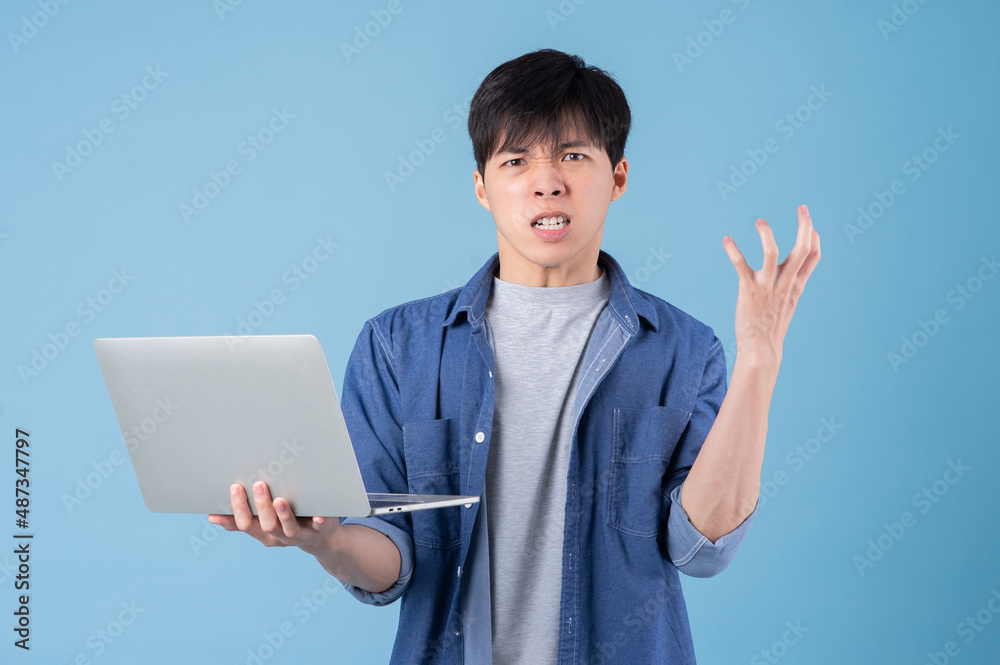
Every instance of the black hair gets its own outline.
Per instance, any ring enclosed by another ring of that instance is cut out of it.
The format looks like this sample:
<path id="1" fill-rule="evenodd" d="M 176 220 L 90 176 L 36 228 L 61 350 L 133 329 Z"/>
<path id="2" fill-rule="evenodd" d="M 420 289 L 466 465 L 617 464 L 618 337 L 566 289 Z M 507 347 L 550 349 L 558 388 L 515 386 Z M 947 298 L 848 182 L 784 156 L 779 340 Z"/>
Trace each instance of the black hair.
<path id="1" fill-rule="evenodd" d="M 613 169 L 622 159 L 631 123 L 631 114 L 624 92 L 611 75 L 602 69 L 588 65 L 579 57 L 551 49 L 540 49 L 499 65 L 485 78 L 475 93 L 469 110 L 468 127 L 477 168 L 482 176 L 488 159 L 502 150 L 533 145 L 544 137 L 554 149 L 560 136 L 563 123 L 579 129 L 600 148 L 606 151 Z"/>

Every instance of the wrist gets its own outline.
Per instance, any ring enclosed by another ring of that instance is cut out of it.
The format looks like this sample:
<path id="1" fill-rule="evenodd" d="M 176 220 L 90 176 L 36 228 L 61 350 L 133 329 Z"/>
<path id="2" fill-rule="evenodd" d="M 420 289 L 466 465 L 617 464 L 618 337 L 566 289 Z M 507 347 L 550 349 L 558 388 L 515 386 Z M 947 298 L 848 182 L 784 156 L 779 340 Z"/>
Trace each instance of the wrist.
<path id="1" fill-rule="evenodd" d="M 770 397 L 776 385 L 780 362 L 780 358 L 769 354 L 747 353 L 738 353 L 733 365 L 730 387 L 742 386 L 758 395 Z"/>
<path id="2" fill-rule="evenodd" d="M 754 346 L 748 346 L 743 348 L 738 347 L 734 367 L 739 366 L 748 368 L 760 372 L 770 372 L 776 374 L 780 367 L 782 356 L 781 350 L 770 347 Z"/>
<path id="3" fill-rule="evenodd" d="M 300 544 L 300 549 L 315 557 L 323 563 L 325 568 L 328 564 L 333 565 L 341 559 L 347 547 L 347 542 L 344 533 L 347 529 L 338 525 L 323 534 L 318 534 L 314 540 Z"/>

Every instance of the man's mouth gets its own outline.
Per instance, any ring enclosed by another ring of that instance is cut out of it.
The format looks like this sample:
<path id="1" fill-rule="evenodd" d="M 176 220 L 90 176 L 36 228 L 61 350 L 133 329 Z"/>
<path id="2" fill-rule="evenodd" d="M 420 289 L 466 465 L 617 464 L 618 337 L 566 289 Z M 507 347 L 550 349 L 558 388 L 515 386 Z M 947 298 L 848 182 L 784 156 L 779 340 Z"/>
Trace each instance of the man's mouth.
<path id="1" fill-rule="evenodd" d="M 548 217 L 542 217 L 533 221 L 533 226 L 545 230 L 558 230 L 563 228 L 569 224 L 570 220 L 567 216 L 561 215 L 553 215 Z"/>

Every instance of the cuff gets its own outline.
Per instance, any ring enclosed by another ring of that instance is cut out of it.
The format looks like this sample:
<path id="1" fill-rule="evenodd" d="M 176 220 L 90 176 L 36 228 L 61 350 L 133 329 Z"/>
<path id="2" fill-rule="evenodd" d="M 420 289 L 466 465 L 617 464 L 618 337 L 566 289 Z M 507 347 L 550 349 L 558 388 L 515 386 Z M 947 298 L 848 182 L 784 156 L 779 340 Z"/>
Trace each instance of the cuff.
<path id="1" fill-rule="evenodd" d="M 719 538 L 713 543 L 692 525 L 680 501 L 682 483 L 669 493 L 670 504 L 667 528 L 667 550 L 673 564 L 682 572 L 693 577 L 709 577 L 719 574 L 726 569 L 735 556 L 756 515 L 757 505 L 748 517 L 731 532 Z"/>
<path id="2" fill-rule="evenodd" d="M 345 589 L 353 596 L 362 602 L 370 605 L 381 606 L 388 605 L 400 597 L 409 585 L 414 566 L 414 559 L 412 541 L 406 532 L 378 517 L 367 517 L 341 518 L 341 525 L 358 524 L 373 529 L 387 536 L 398 549 L 401 556 L 400 575 L 396 582 L 388 589 L 382 592 L 374 593 L 346 583 L 342 582 Z"/>

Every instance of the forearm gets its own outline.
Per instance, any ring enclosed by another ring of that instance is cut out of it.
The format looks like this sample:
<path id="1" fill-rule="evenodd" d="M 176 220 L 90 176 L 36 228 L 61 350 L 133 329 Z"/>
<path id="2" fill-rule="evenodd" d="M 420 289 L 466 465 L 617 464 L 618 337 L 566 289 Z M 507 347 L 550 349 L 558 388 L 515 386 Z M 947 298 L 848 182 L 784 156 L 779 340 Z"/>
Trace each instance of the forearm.
<path id="1" fill-rule="evenodd" d="M 327 572 L 341 581 L 373 593 L 378 593 L 388 589 L 399 579 L 401 564 L 400 554 L 395 544 L 386 536 L 373 529 L 357 524 L 339 526 L 327 545 L 319 550 L 310 552 Z"/>
<path id="2" fill-rule="evenodd" d="M 681 502 L 693 526 L 713 542 L 739 526 L 753 510 L 758 498 L 767 429 L 768 412 L 780 361 L 748 353 L 738 355 L 733 368 L 732 379 L 715 421 L 683 485 Z"/>

